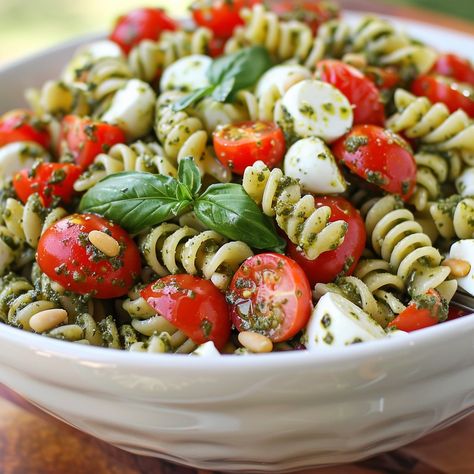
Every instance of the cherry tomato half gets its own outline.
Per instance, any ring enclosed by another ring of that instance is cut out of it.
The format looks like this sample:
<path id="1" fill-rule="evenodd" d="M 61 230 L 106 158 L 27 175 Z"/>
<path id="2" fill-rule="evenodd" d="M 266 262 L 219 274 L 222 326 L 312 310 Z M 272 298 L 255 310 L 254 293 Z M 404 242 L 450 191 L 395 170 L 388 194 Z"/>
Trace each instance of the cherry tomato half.
<path id="1" fill-rule="evenodd" d="M 368 124 L 383 125 L 385 120 L 384 106 L 379 91 L 372 81 L 355 68 L 341 61 L 335 60 L 323 60 L 317 63 L 317 75 L 318 79 L 331 84 L 341 91 L 347 98 L 354 108 L 354 124 Z"/>
<path id="2" fill-rule="evenodd" d="M 101 153 L 105 153 L 115 144 L 120 143 L 124 143 L 126 140 L 124 132 L 117 126 L 83 117 L 68 115 L 62 120 L 59 142 L 59 155 L 70 155 L 81 168 L 85 169 L 92 164 L 96 156 Z"/>
<path id="3" fill-rule="evenodd" d="M 333 152 L 336 158 L 341 161 L 354 173 L 367 181 L 390 193 L 400 195 L 403 200 L 408 200 L 412 194 L 416 183 L 416 164 L 409 145 L 398 135 L 390 131 L 374 125 L 357 125 L 346 135 L 338 140 L 332 147 Z"/>
<path id="4" fill-rule="evenodd" d="M 468 83 L 474 87 L 474 66 L 466 59 L 452 53 L 446 53 L 439 56 L 432 70 L 432 72 L 443 76 L 450 77 L 460 82 Z"/>
<path id="5" fill-rule="evenodd" d="M 441 102 L 445 104 L 451 112 L 461 109 L 465 111 L 470 117 L 474 118 L 474 90 L 470 85 L 452 80 L 441 76 L 433 75 L 421 75 L 412 83 L 411 90 L 416 96 L 424 96 L 434 103 Z"/>
<path id="6" fill-rule="evenodd" d="M 90 294 L 97 298 L 116 298 L 127 294 L 139 274 L 141 266 L 139 249 L 127 232 L 117 225 L 99 216 L 92 214 L 74 214 L 55 223 L 44 232 L 39 241 L 37 253 L 37 261 L 42 271 L 52 280 L 58 283 L 68 290 L 81 294 Z M 91 231 L 98 231 L 109 235 L 119 243 L 119 254 L 110 258 L 89 241 Z"/>
<path id="7" fill-rule="evenodd" d="M 51 139 L 50 134 L 45 123 L 34 116 L 32 111 L 21 109 L 16 109 L 6 113 L 0 117 L 0 147 L 9 143 L 21 141 L 32 141 L 37 143 L 47 149 L 50 145 Z"/>
<path id="8" fill-rule="evenodd" d="M 82 170 L 79 166 L 68 163 L 49 163 L 37 162 L 31 170 L 26 169 L 22 170 L 15 175 L 13 179 L 13 185 L 17 195 L 24 204 L 31 194 L 38 193 L 45 207 L 49 207 L 56 197 L 64 203 L 68 204 L 71 200 L 74 193 L 73 185 L 82 172 Z"/>
<path id="9" fill-rule="evenodd" d="M 143 289 L 140 294 L 155 311 L 184 333 L 196 344 L 202 344 L 208 341 L 212 341 L 218 349 L 222 349 L 230 337 L 231 325 L 226 301 L 224 296 L 210 281 L 187 274 L 180 275 L 170 275 L 160 279 Z"/>
<path id="10" fill-rule="evenodd" d="M 268 337 L 274 342 L 286 341 L 294 336 L 307 324 L 311 311 L 311 289 L 307 278 L 301 267 L 293 260 L 285 256 L 274 253 L 262 253 L 249 258 L 240 267 L 234 276 L 227 294 L 227 300 L 230 304 L 230 312 L 233 323 L 238 331 L 252 331 L 260 333 Z"/>
<path id="11" fill-rule="evenodd" d="M 231 37 L 233 32 L 236 27 L 243 24 L 243 20 L 240 16 L 240 10 L 245 7 L 251 7 L 256 4 L 262 3 L 262 0 L 195 0 L 190 7 L 195 22 L 200 26 L 206 27 L 213 31 L 215 36 L 226 39 Z"/>
<path id="12" fill-rule="evenodd" d="M 303 253 L 298 250 L 296 245 L 288 241 L 287 251 L 288 255 L 296 261 L 305 272 L 312 287 L 317 283 L 328 283 L 333 281 L 339 274 L 351 275 L 355 268 L 365 247 L 366 239 L 366 232 L 364 222 L 359 213 L 352 205 L 349 201 L 342 197 L 315 197 L 315 203 L 317 208 L 324 206 L 329 206 L 331 210 L 330 222 L 339 220 L 343 220 L 348 223 L 348 229 L 343 242 L 337 249 L 322 253 L 319 257 L 314 260 L 308 260 Z"/>
<path id="13" fill-rule="evenodd" d="M 365 67 L 364 72 L 365 76 L 371 80 L 380 91 L 390 90 L 396 88 L 401 82 L 401 78 L 399 73 L 396 68 L 392 67 L 380 67 L 370 66 L 366 68 Z"/>
<path id="14" fill-rule="evenodd" d="M 438 291 L 434 289 L 430 289 L 426 294 L 415 297 L 406 309 L 393 320 L 389 323 L 388 327 L 410 332 L 437 324 L 446 320 L 448 316 L 448 304 L 446 300 L 442 298 Z"/>
<path id="15" fill-rule="evenodd" d="M 225 165 L 230 167 L 234 173 L 243 174 L 246 167 L 254 164 L 256 160 L 261 160 L 271 169 L 282 160 L 285 152 L 285 138 L 281 129 L 274 122 L 255 121 L 257 122 L 246 122 L 238 124 L 230 124 L 219 127 L 213 134 L 214 149 L 219 160 Z"/>
<path id="16" fill-rule="evenodd" d="M 157 41 L 164 30 L 176 30 L 177 26 L 176 22 L 168 16 L 162 9 L 156 8 L 139 8 L 117 18 L 115 25 L 109 36 L 110 40 L 118 44 L 127 55 L 134 46 L 146 39 Z"/>

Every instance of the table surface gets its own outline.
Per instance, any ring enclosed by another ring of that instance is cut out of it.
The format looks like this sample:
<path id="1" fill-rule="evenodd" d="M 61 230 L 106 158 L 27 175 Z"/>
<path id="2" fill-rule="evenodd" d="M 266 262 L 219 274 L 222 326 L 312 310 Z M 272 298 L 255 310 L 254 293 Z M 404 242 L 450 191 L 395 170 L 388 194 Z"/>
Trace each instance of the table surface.
<path id="1" fill-rule="evenodd" d="M 157 474 L 205 474 L 206 472 L 177 466 L 155 459 L 135 456 L 82 433 L 41 412 L 5 387 L 0 386 L 0 473 L 5 474 Z M 399 450 L 348 466 L 305 471 L 305 474 L 334 474 L 338 473 L 351 474 L 401 473 L 420 474 L 474 474 L 474 414 L 451 427 L 422 439 Z M 409 7 L 403 7 L 366 0 L 342 0 L 342 4 L 347 8 L 389 14 L 437 24 L 470 33 L 474 32 L 473 25 L 433 13 Z"/>

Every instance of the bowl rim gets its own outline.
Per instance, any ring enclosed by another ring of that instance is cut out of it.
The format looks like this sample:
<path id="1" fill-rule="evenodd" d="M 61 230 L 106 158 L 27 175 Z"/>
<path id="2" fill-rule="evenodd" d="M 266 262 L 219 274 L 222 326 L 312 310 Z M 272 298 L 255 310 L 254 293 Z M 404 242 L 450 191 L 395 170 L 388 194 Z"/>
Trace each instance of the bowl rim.
<path id="1" fill-rule="evenodd" d="M 111 366 L 119 366 L 123 368 L 136 368 L 153 369 L 197 367 L 215 372 L 225 372 L 232 366 L 232 370 L 251 371 L 276 371 L 285 368 L 291 369 L 318 365 L 339 364 L 356 358 L 362 360 L 374 357 L 386 357 L 406 350 L 441 344 L 445 341 L 470 333 L 474 334 L 474 313 L 452 321 L 448 321 L 419 331 L 339 348 L 324 348 L 317 350 L 299 350 L 276 353 L 256 354 L 249 357 L 230 354 L 213 357 L 190 356 L 177 354 L 158 354 L 135 352 L 77 344 L 43 336 L 0 323 L 0 341 L 5 340 L 18 346 L 27 346 L 29 350 L 39 353 L 54 353 L 55 357 Z M 39 59 L 44 55 L 56 53 L 69 48 L 76 47 L 88 41 L 105 39 L 103 33 L 92 33 L 77 37 L 6 63 L 0 66 L 0 75 Z M 395 16 L 376 14 L 403 27 L 415 28 L 419 26 L 428 30 L 447 33 L 461 40 L 466 39 L 474 42 L 474 36 L 446 27 Z M 345 10 L 342 14 L 350 20 L 358 19 L 370 13 Z M 159 356 L 160 363 L 157 365 L 155 356 Z"/>

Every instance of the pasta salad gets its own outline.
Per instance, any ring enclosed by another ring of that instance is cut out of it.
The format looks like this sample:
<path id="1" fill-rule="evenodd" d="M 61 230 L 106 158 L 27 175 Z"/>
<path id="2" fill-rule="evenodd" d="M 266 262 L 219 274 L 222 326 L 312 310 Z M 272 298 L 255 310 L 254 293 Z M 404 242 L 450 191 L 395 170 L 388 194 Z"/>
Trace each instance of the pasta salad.
<path id="1" fill-rule="evenodd" d="M 65 66 L 61 76 L 25 93 L 31 108 L 11 110 L 0 117 L 0 322 L 20 329 L 71 342 L 140 352 L 193 354 L 210 356 L 301 350 L 323 350 L 400 335 L 466 314 L 450 302 L 459 288 L 474 295 L 474 66 L 458 55 L 438 51 L 402 32 L 385 19 L 367 15 L 354 25 L 346 21 L 332 1 L 196 0 L 191 9 L 194 24 L 184 26 L 156 8 L 140 8 L 120 16 L 107 39 L 82 46 Z"/>

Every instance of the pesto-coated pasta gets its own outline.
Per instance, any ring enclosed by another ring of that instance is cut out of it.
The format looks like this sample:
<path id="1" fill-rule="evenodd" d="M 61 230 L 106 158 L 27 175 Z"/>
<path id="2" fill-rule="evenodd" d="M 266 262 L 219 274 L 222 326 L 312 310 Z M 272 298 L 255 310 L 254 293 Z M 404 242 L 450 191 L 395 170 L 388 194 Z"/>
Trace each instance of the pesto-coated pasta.
<path id="1" fill-rule="evenodd" d="M 445 239 L 450 240 L 456 237 L 460 239 L 470 239 L 474 238 L 474 198 L 470 197 L 465 197 L 454 195 L 446 199 L 440 200 L 431 204 L 429 210 L 431 215 L 440 235 Z"/>

